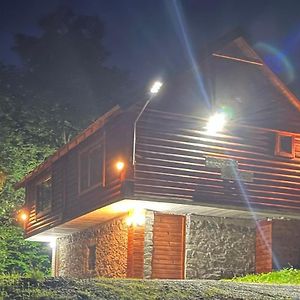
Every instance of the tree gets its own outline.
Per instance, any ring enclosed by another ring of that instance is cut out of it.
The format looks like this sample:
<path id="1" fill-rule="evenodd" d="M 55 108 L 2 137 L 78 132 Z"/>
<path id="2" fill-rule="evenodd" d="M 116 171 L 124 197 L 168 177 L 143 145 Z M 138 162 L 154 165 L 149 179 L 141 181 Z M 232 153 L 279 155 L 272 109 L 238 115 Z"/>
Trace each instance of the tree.
<path id="1" fill-rule="evenodd" d="M 36 122 L 35 131 L 40 133 L 41 141 L 40 145 L 37 144 L 37 137 L 33 132 L 33 123 L 27 125 L 23 127 L 22 124 L 26 123 L 25 117 L 29 116 L 32 121 L 33 116 L 28 111 L 18 110 L 12 100 L 7 97 L 0 96 L 0 116 L 1 120 L 0 133 L 0 182 L 0 264 L 0 273 L 9 273 L 13 272 L 28 273 L 34 268 L 49 274 L 50 260 L 49 252 L 45 246 L 37 243 L 29 242 L 24 240 L 21 229 L 14 225 L 14 212 L 23 204 L 24 198 L 24 190 L 15 191 L 14 186 L 15 182 L 20 179 L 47 156 L 53 152 L 54 148 L 42 141 L 46 136 L 46 128 L 37 130 L 38 124 Z"/>
<path id="2" fill-rule="evenodd" d="M 23 102 L 17 83 L 18 73 L 13 76 L 15 69 L 1 66 L 0 70 L 1 77 L 0 112 L 0 118 L 1 122 L 0 131 L 0 242 L 0 273 L 6 272 L 10 273 L 12 272 L 29 273 L 34 269 L 38 269 L 48 275 L 50 266 L 50 256 L 49 249 L 42 244 L 25 241 L 22 234 L 22 230 L 15 223 L 15 213 L 22 205 L 24 201 L 24 190 L 15 191 L 14 184 L 40 163 L 58 147 L 62 141 L 61 135 L 63 122 L 59 118 L 59 114 L 55 112 L 56 107 L 52 107 L 53 114 L 47 118 L 49 110 L 39 106 L 32 107 Z"/>
<path id="3" fill-rule="evenodd" d="M 105 66 L 105 62 L 108 57 L 108 53 L 103 46 L 104 26 L 100 19 L 96 16 L 77 16 L 68 7 L 59 7 L 57 10 L 41 19 L 39 25 L 43 33 L 39 37 L 20 34 L 16 35 L 14 49 L 20 56 L 24 64 L 24 84 L 33 94 L 46 103 L 57 103 L 61 105 L 69 105 L 73 110 L 69 116 L 71 123 L 82 127 L 117 103 L 122 103 L 129 95 L 130 83 L 126 74 L 118 69 Z"/>
<path id="4" fill-rule="evenodd" d="M 0 228 L 0 274 L 16 272 L 22 274 L 30 274 L 33 270 L 37 270 L 41 271 L 45 274 L 49 275 L 50 267 L 50 249 L 45 245 L 41 245 L 40 243 L 34 242 L 25 241 L 22 234 L 22 230 L 16 226 L 8 225 L 2 225 Z"/>
<path id="5" fill-rule="evenodd" d="M 23 241 L 20 228 L 14 226 L 14 212 L 20 208 L 24 201 L 24 190 L 14 191 L 14 184 L 39 164 L 55 150 L 70 139 L 76 132 L 116 103 L 124 103 L 124 99 L 129 98 L 130 83 L 125 73 L 115 68 L 110 68 L 104 65 L 108 55 L 102 44 L 104 33 L 104 26 L 97 16 L 77 16 L 69 8 L 61 7 L 54 12 L 40 19 L 39 25 L 43 32 L 41 36 L 32 36 L 17 34 L 15 38 L 15 50 L 20 56 L 23 63 L 22 68 L 0 65 L 0 223 L 0 272 L 28 272 L 32 266 L 45 271 L 49 266 L 49 258 L 45 264 L 46 252 L 42 245 Z"/>

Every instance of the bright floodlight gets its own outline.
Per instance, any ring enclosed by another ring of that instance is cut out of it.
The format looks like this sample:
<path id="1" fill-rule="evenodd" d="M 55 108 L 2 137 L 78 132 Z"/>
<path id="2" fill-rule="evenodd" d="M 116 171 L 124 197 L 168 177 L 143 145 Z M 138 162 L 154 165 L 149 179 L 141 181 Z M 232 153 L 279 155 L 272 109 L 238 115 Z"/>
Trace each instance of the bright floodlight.
<path id="1" fill-rule="evenodd" d="M 226 122 L 226 116 L 224 112 L 219 112 L 217 113 L 216 113 L 210 117 L 207 124 L 205 128 L 206 128 L 208 134 L 215 134 L 223 130 L 224 127 Z"/>
<path id="2" fill-rule="evenodd" d="M 163 83 L 159 81 L 155 81 L 150 90 L 151 94 L 156 94 L 158 93 L 160 89 L 163 84 Z"/>
<path id="3" fill-rule="evenodd" d="M 145 221 L 145 213 L 144 209 L 138 208 L 133 209 L 135 210 L 130 211 L 128 216 L 126 220 L 127 225 L 130 226 L 140 226 L 144 225 Z"/>
<path id="4" fill-rule="evenodd" d="M 56 247 L 56 239 L 51 239 L 49 245 L 52 249 L 55 249 Z"/>

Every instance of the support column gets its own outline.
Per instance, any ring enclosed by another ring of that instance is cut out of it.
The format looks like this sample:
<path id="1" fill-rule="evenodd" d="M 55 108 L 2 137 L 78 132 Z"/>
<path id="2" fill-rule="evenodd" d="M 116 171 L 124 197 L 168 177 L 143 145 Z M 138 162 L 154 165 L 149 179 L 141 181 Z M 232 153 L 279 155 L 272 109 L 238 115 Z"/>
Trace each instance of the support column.
<path id="1" fill-rule="evenodd" d="M 144 251 L 144 278 L 149 280 L 152 276 L 152 266 L 153 246 L 153 234 L 154 216 L 154 212 L 152 211 L 146 211 L 145 218 L 145 230 Z"/>
<path id="2" fill-rule="evenodd" d="M 272 263 L 272 221 L 266 220 L 262 220 L 257 222 L 256 231 L 256 257 L 255 272 L 258 273 L 264 273 L 271 272 L 273 264 Z"/>
<path id="3" fill-rule="evenodd" d="M 144 225 L 140 226 L 133 226 L 133 225 L 128 228 L 128 237 L 127 272 L 127 277 L 130 278 L 143 278 L 144 276 L 144 243 L 145 227 Z"/>

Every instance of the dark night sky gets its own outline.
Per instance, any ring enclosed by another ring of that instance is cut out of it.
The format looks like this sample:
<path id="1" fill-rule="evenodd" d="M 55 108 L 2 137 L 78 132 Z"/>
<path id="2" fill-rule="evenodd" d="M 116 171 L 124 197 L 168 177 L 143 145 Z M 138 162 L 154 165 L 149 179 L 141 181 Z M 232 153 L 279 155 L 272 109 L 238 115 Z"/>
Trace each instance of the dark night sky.
<path id="1" fill-rule="evenodd" d="M 55 9 L 58 5 L 65 4 L 71 6 L 76 13 L 91 15 L 97 14 L 104 21 L 106 28 L 105 46 L 111 53 L 109 64 L 116 65 L 125 70 L 129 71 L 134 79 L 147 82 L 157 76 L 163 76 L 165 72 L 180 70 L 189 66 L 190 58 L 187 50 L 189 46 L 196 56 L 198 50 L 204 45 L 238 26 L 242 28 L 250 36 L 252 43 L 269 64 L 282 77 L 300 97 L 300 88 L 298 88 L 300 80 L 300 1 L 258 0 L 247 1 L 213 0 L 185 0 L 181 2 L 170 0 L 78 0 L 68 1 L 50 0 L 46 1 L 34 0 L 0 0 L 0 59 L 6 63 L 18 64 L 19 60 L 15 53 L 11 50 L 14 34 L 19 32 L 35 35 L 40 34 L 36 23 L 40 17 Z M 188 44 L 184 42 L 180 28 L 180 19 L 176 16 L 176 4 L 181 15 L 184 19 L 184 27 L 188 35 Z"/>

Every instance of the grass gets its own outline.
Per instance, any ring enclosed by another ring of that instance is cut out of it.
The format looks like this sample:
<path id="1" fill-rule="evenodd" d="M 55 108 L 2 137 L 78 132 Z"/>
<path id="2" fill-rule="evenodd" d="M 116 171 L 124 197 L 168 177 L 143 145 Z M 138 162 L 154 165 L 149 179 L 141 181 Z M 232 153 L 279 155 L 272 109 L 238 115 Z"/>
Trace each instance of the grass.
<path id="1" fill-rule="evenodd" d="M 243 277 L 237 277 L 231 280 L 236 282 L 253 283 L 258 283 L 279 284 L 283 284 L 300 285 L 300 270 L 295 269 L 291 268 L 287 268 L 289 269 L 284 269 L 279 271 L 275 271 L 268 273 L 257 274 L 253 274 L 247 275 Z"/>

